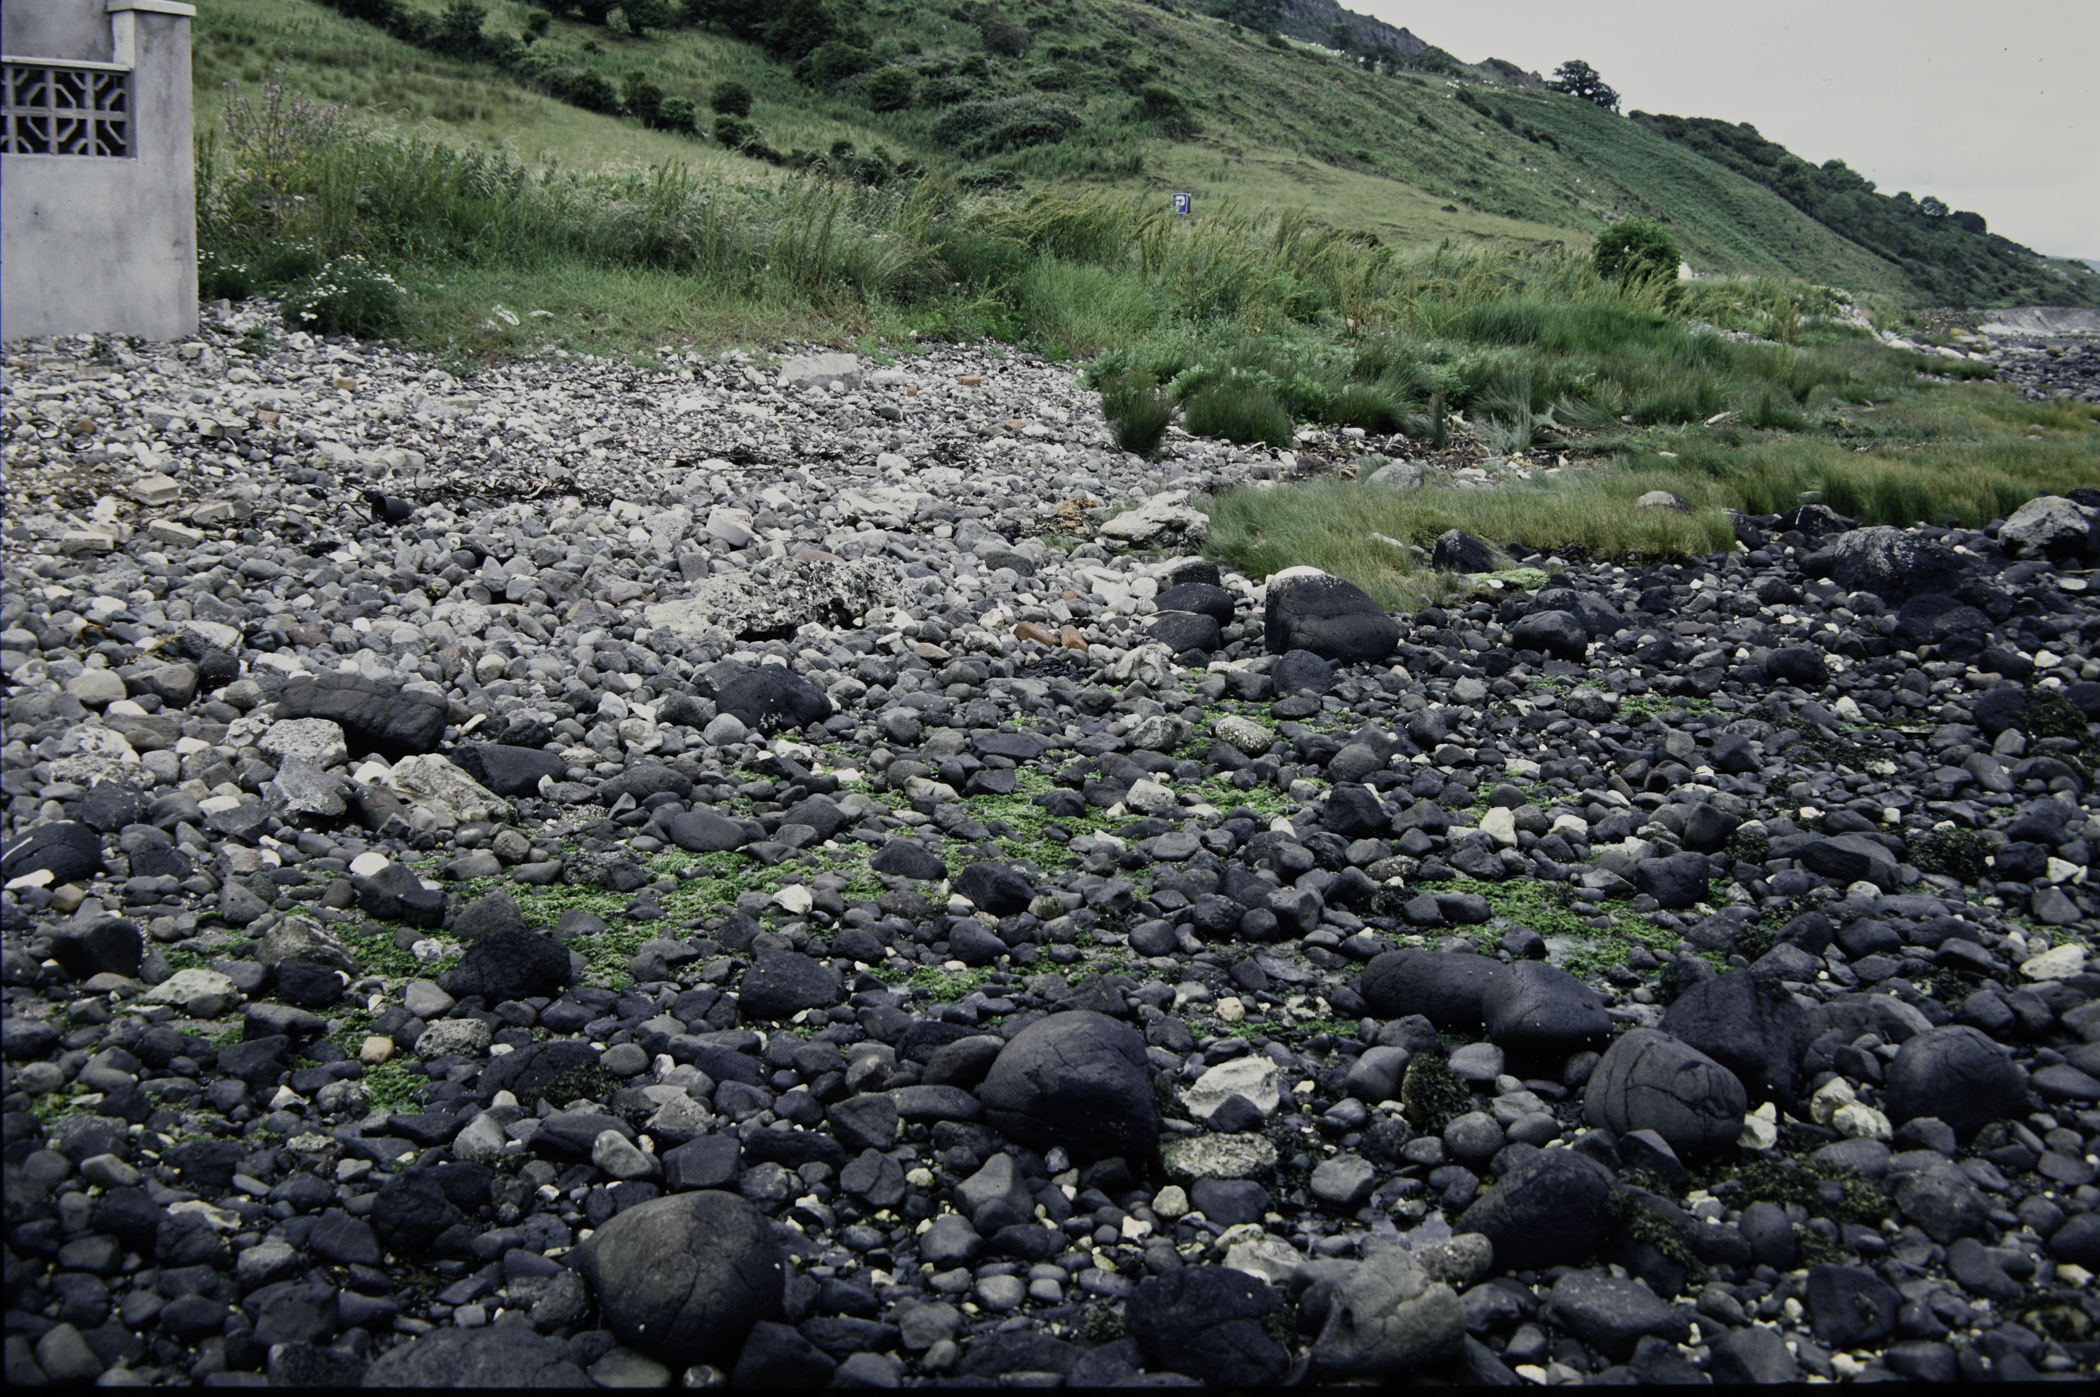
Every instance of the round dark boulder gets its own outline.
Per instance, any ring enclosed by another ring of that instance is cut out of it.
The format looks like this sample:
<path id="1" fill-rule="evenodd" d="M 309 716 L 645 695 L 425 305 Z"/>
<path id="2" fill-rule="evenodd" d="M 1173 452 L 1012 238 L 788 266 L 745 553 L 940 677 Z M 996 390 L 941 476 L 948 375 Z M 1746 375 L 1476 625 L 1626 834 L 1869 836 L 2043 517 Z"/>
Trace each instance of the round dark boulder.
<path id="1" fill-rule="evenodd" d="M 1681 1156 L 1708 1154 L 1734 1143 L 1740 1135 L 1748 1095 L 1735 1075 L 1705 1054 L 1656 1029 L 1634 1029 L 1617 1040 L 1597 1064 L 1585 1089 L 1584 1109 L 1589 1123 L 1621 1136 L 1642 1129 L 1653 1130 Z"/>
<path id="2" fill-rule="evenodd" d="M 750 1203 L 732 1193 L 703 1190 L 654 1199 L 623 1210 L 585 1242 L 582 1268 L 606 1324 L 627 1344 L 677 1369 L 696 1363 L 717 1362 L 736 1352 L 755 1324 L 776 1319 L 782 1310 L 786 1260 L 768 1222 Z"/>
<path id="3" fill-rule="evenodd" d="M 1808 1042 L 1809 1014 L 1778 984 L 1763 982 L 1747 967 L 1689 987 L 1667 1009 L 1661 1028 L 1731 1070 L 1758 1099 L 1792 1100 L 1798 1072 Z"/>
<path id="4" fill-rule="evenodd" d="M 1461 1216 L 1456 1230 L 1486 1235 L 1493 1247 L 1494 1263 L 1501 1272 L 1545 1269 L 1579 1261 L 1602 1241 L 1612 1225 L 1605 1206 L 1614 1182 L 1606 1166 L 1575 1151 L 1562 1149 L 1539 1153 L 1507 1172 Z"/>
<path id="5" fill-rule="evenodd" d="M 1482 997 L 1482 1013 L 1490 1040 L 1511 1054 L 1532 1058 L 1560 1058 L 1609 1036 L 1610 1021 L 1598 995 L 1578 978 L 1557 967 L 1538 961 L 1528 960 L 1497 966 L 1487 978 Z"/>
<path id="6" fill-rule="evenodd" d="M 1788 646 L 1773 650 L 1767 655 L 1764 666 L 1767 676 L 1774 681 L 1794 684 L 1806 688 L 1820 688 L 1828 679 L 1828 665 L 1823 652 L 1811 646 Z"/>
<path id="7" fill-rule="evenodd" d="M 1957 557 L 1943 545 L 1903 529 L 1882 525 L 1848 531 L 1829 541 L 1831 579 L 1851 591 L 1871 593 L 1888 603 L 1899 604 L 1920 593 L 1942 593 L 1958 582 L 1961 570 Z"/>
<path id="8" fill-rule="evenodd" d="M 1294 650 L 1279 657 L 1270 670 L 1271 690 L 1281 698 L 1304 691 L 1319 696 L 1327 694 L 1334 685 L 1335 665 L 1308 650 Z"/>
<path id="9" fill-rule="evenodd" d="M 330 967 L 303 961 L 292 961 L 279 965 L 276 974 L 276 995 L 283 1003 L 304 1009 L 321 1009 L 335 1004 L 341 997 L 344 986 L 339 972 Z"/>
<path id="10" fill-rule="evenodd" d="M 1188 582 L 1165 589 L 1155 596 L 1155 605 L 1161 612 L 1172 611 L 1191 612 L 1211 616 L 1220 626 L 1231 625 L 1236 609 L 1232 595 L 1221 587 L 1201 582 Z"/>
<path id="11" fill-rule="evenodd" d="M 1887 1069 L 1882 1106 L 1892 1122 L 1899 1125 L 1914 1118 L 1937 1117 L 1966 1138 L 1993 1121 L 2024 1114 L 2027 1108 L 2027 1082 L 2009 1052 L 1977 1029 L 1963 1025 L 1949 1025 L 1918 1034 L 1903 1044 Z"/>
<path id="12" fill-rule="evenodd" d="M 1223 643 L 1218 622 L 1211 616 L 1196 612 L 1161 610 L 1150 623 L 1147 630 L 1150 639 L 1165 645 L 1172 653 L 1179 654 L 1192 650 L 1207 652 L 1215 651 Z"/>
<path id="13" fill-rule="evenodd" d="M 1017 1141 L 1041 1148 L 1079 1145 L 1107 1154 L 1140 1158 L 1156 1146 L 1160 1130 L 1145 1042 L 1133 1027 L 1092 1010 L 1072 1010 L 1048 1015 L 1026 1027 L 1004 1046 L 977 1092 L 987 1122 Z"/>
<path id="14" fill-rule="evenodd" d="M 557 996 L 574 979 L 569 950 L 549 937 L 525 927 L 500 927 L 475 937 L 446 981 L 447 992 L 459 998 L 478 994 L 489 1005 L 528 998 Z"/>
<path id="15" fill-rule="evenodd" d="M 1399 625 L 1359 588 L 1339 578 L 1311 568 L 1291 568 L 1269 578 L 1264 615 L 1264 649 L 1278 655 L 1302 649 L 1328 659 L 1346 662 L 1381 659 L 1392 652 L 1399 640 Z"/>
<path id="16" fill-rule="evenodd" d="M 717 712 L 734 715 L 749 728 L 768 733 L 820 723 L 831 716 L 834 710 L 831 699 L 811 682 L 781 665 L 763 665 L 730 681 L 716 696 Z"/>
<path id="17" fill-rule="evenodd" d="M 380 1189 L 371 1217 L 381 1243 L 391 1252 L 408 1257 L 426 1252 L 446 1230 L 465 1220 L 430 1169 L 410 1169 L 394 1177 Z"/>
<path id="18" fill-rule="evenodd" d="M 689 852 L 700 853 L 733 851 L 742 848 L 750 838 L 744 827 L 735 821 L 711 811 L 686 811 L 672 816 L 665 825 L 666 832 L 678 847 Z"/>
<path id="19" fill-rule="evenodd" d="M 49 871 L 57 885 L 86 880 L 103 872 L 103 860 L 100 835 L 89 825 L 76 821 L 54 821 L 36 826 L 7 845 L 0 857 L 0 875 L 8 881 L 36 871 Z"/>
<path id="20" fill-rule="evenodd" d="M 508 797 L 537 794 L 541 779 L 548 776 L 559 782 L 567 766 L 567 760 L 558 754 L 536 748 L 491 743 L 459 745 L 450 754 L 450 760 L 485 788 L 498 795 Z"/>
<path id="21" fill-rule="evenodd" d="M 839 973 L 827 964 L 797 952 L 773 949 L 760 951 L 740 982 L 738 996 L 739 1017 L 746 1021 L 776 1021 L 790 1018 L 804 1009 L 827 1008 L 839 1000 L 843 987 Z"/>
<path id="22" fill-rule="evenodd" d="M 877 873 L 919 881 L 934 881 L 947 876 L 947 866 L 940 857 L 915 840 L 895 838 L 888 841 L 869 861 L 870 869 Z"/>
<path id="23" fill-rule="evenodd" d="M 1585 658 L 1589 641 L 1589 632 L 1578 616 L 1567 610 L 1544 610 L 1522 617 L 1510 630 L 1510 643 L 1517 649 L 1541 652 L 1552 658 L 1579 663 Z"/>
<path id="24" fill-rule="evenodd" d="M 966 866 L 954 879 L 953 890 L 968 899 L 977 907 L 995 916 L 1004 917 L 1026 910 L 1034 894 L 1028 880 L 1019 872 L 1005 865 L 991 862 L 978 862 Z"/>
<path id="25" fill-rule="evenodd" d="M 1375 1015 L 1389 1020 L 1419 1014 L 1440 1028 L 1479 1028 L 1483 1022 L 1483 1001 L 1488 984 L 1500 968 L 1497 962 L 1473 953 L 1406 949 L 1382 953 L 1367 963 L 1358 990 Z"/>
<path id="26" fill-rule="evenodd" d="M 1290 1365 L 1290 1356 L 1268 1332 L 1266 1319 L 1278 1307 L 1270 1285 L 1248 1273 L 1214 1265 L 1187 1266 L 1143 1281 L 1125 1304 L 1125 1320 L 1131 1334 L 1152 1364 L 1222 1387 L 1268 1387 L 1279 1382 Z"/>

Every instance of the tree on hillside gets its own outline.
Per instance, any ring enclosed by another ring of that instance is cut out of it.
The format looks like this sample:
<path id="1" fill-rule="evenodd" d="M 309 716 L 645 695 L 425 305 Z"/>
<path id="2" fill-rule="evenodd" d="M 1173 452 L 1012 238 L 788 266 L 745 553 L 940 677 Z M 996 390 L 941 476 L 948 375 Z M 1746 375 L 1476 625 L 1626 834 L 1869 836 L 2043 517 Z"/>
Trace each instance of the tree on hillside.
<path id="1" fill-rule="evenodd" d="M 1590 65 L 1578 58 L 1562 63 L 1555 71 L 1554 79 L 1546 85 L 1552 90 L 1572 95 L 1594 103 L 1610 111 L 1619 111 L 1620 94 L 1608 85 Z"/>
<path id="2" fill-rule="evenodd" d="M 1649 220 L 1634 218 L 1616 222 L 1599 235 L 1593 250 L 1594 267 L 1600 277 L 1626 284 L 1676 276 L 1681 262 L 1680 251 L 1671 233 L 1659 224 Z"/>
<path id="3" fill-rule="evenodd" d="M 1330 34 L 1330 47 L 1342 52 L 1352 52 L 1355 47 L 1355 33 L 1348 23 L 1338 20 L 1333 24 Z"/>

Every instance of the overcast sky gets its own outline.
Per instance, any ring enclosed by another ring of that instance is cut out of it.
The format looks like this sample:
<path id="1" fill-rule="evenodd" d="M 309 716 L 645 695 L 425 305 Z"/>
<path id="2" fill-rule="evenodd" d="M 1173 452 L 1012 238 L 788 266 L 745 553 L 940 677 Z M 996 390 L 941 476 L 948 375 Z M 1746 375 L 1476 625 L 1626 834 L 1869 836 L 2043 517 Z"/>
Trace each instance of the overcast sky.
<path id="1" fill-rule="evenodd" d="M 1581 57 L 1623 94 L 1623 108 L 1749 122 L 1768 138 L 1817 163 L 1840 157 L 1887 193 L 1935 194 L 1953 207 L 1983 213 L 1992 230 L 2051 255 L 2100 258 L 2100 0 L 1764 0 L 1756 5 L 1647 0 L 1344 0 L 1348 7 L 1402 26 L 1470 63 L 1497 56 L 1548 76 L 1560 61 Z"/>

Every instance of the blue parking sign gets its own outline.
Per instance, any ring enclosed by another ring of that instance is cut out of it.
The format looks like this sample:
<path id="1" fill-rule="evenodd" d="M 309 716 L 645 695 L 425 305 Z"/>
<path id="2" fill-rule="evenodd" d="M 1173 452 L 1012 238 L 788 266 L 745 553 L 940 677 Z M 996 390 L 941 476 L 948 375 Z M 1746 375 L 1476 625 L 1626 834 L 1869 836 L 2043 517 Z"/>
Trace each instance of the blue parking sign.
<path id="1" fill-rule="evenodd" d="M 1180 216 L 1188 216 L 1191 212 L 1191 194 L 1184 192 L 1177 192 L 1172 195 L 1173 211 Z"/>

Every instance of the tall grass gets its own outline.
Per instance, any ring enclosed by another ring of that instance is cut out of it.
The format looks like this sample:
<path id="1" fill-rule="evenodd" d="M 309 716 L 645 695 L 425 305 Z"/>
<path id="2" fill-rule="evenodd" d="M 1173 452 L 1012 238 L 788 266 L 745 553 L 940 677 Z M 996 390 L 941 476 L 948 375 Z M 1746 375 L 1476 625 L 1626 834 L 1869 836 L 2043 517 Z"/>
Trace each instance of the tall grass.
<path id="1" fill-rule="evenodd" d="M 1833 508 L 1866 524 L 1976 526 L 2007 515 L 2029 498 L 2100 482 L 2100 411 L 2033 405 L 2012 407 L 2004 435 L 1992 437 L 1971 420 L 1968 432 L 1887 455 L 1867 454 L 1828 440 L 1784 436 L 1734 448 L 1715 437 L 1678 441 L 1674 457 L 1652 451 L 1623 457 L 1614 468 L 1486 489 L 1431 488 L 1403 495 L 1369 483 L 1329 479 L 1281 489 L 1229 491 L 1212 502 L 1209 550 L 1255 577 L 1305 563 L 1353 580 L 1387 606 L 1412 607 L 1437 586 L 1404 545 L 1426 546 L 1451 527 L 1522 549 L 1545 551 L 1577 548 L 1594 557 L 1685 557 L 1734 546 L 1731 510 L 1768 515 L 1794 506 L 1810 491 Z M 1636 500 L 1653 489 L 1670 491 L 1691 506 L 1686 513 L 1641 508 Z M 2061 438 L 2031 443 L 2012 431 L 2049 423 Z"/>

